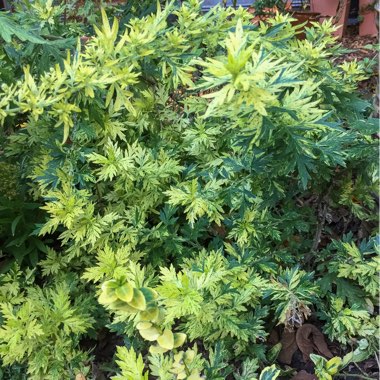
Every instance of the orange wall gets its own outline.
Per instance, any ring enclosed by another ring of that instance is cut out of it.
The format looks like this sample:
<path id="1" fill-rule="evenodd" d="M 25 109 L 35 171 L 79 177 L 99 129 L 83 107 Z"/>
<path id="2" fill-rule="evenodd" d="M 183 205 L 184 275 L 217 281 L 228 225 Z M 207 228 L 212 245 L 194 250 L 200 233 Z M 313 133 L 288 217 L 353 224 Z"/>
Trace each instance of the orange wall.
<path id="1" fill-rule="evenodd" d="M 365 11 L 361 8 L 365 8 L 368 5 L 373 4 L 373 0 L 360 0 L 360 4 L 359 8 L 360 10 L 360 14 L 363 18 L 363 19 L 359 26 L 359 33 L 361 36 L 368 35 L 373 35 L 373 36 L 377 35 L 377 31 L 375 18 L 377 17 L 377 13 L 374 11 Z"/>

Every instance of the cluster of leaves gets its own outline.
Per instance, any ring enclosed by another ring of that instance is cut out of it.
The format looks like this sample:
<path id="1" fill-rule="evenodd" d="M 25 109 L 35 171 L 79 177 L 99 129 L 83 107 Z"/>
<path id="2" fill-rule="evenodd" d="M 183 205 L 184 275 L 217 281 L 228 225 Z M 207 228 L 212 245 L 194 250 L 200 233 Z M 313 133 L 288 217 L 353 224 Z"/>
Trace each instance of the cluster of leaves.
<path id="1" fill-rule="evenodd" d="M 16 265 L 4 275 L 2 275 L 0 289 L 2 324 L 0 335 L 0 351 L 4 366 L 15 363 L 23 364 L 27 363 L 28 378 L 45 379 L 71 378 L 80 370 L 86 371 L 84 364 L 89 356 L 77 347 L 82 334 L 89 332 L 94 322 L 93 316 L 95 304 L 93 297 L 86 295 L 77 278 L 73 275 L 63 276 L 58 280 L 51 284 L 46 283 L 43 288 L 35 284 L 35 276 L 36 270 L 29 270 L 23 271 Z"/>
<path id="2" fill-rule="evenodd" d="M 76 44 L 76 37 L 80 31 L 73 23 L 64 26 L 60 20 L 66 9 L 63 4 L 55 5 L 50 0 L 24 1 L 19 0 L 12 4 L 15 9 L 15 13 L 0 12 L 0 85 L 11 85 L 19 80 L 23 74 L 23 67 L 29 65 L 32 74 L 39 76 L 55 64 L 62 64 L 67 49 L 73 49 Z M 43 212 L 39 210 L 42 204 L 39 199 L 29 196 L 29 186 L 25 177 L 23 167 L 28 161 L 5 158 L 4 152 L 7 148 L 7 138 L 24 125 L 26 119 L 22 118 L 8 118 L 4 122 L 0 134 L 0 169 L 2 174 L 0 188 L 0 234 L 2 263 L 1 267 L 3 272 L 12 267 L 14 260 L 20 265 L 23 261 L 35 268 L 42 255 L 47 253 L 47 246 L 35 235 L 36 224 L 43 222 Z"/>
<path id="3" fill-rule="evenodd" d="M 376 239 L 363 240 L 358 247 L 352 240 L 352 234 L 343 237 L 341 241 L 334 241 L 327 248 L 323 256 L 324 263 L 320 263 L 320 272 L 326 274 L 319 281 L 320 288 L 323 294 L 329 297 L 329 306 L 320 312 L 320 319 L 326 321 L 324 330 L 330 337 L 344 344 L 348 343 L 353 336 L 361 336 L 376 345 L 375 341 L 379 323 L 378 319 L 371 318 L 371 314 L 373 314 L 379 287 L 379 279 L 378 275 L 380 264 Z"/>
<path id="4" fill-rule="evenodd" d="M 0 94 L 0 120 L 8 132 L 1 158 L 6 168 L 16 167 L 13 174 L 4 170 L 4 187 L 7 202 L 22 194 L 24 213 L 29 204 L 40 205 L 38 220 L 18 216 L 6 220 L 2 241 L 11 235 L 31 237 L 40 254 L 31 256 L 24 238 L 15 244 L 7 240 L 5 247 L 18 246 L 19 253 L 3 251 L 19 261 L 0 277 L 1 314 L 0 353 L 4 365 L 24 366 L 29 379 L 68 379 L 87 372 L 91 356 L 83 347 L 84 338 L 96 338 L 96 332 L 106 327 L 124 337 L 126 345 L 117 349 L 118 379 L 227 379 L 275 379 L 281 372 L 273 364 L 276 355 L 264 343 L 275 323 L 295 330 L 312 314 L 323 321 L 327 336 L 355 349 L 349 358 L 366 358 L 378 349 L 375 339 L 378 278 L 377 241 L 372 238 L 360 241 L 356 233 L 338 237 L 322 250 L 318 245 L 321 235 L 334 229 L 327 216 L 343 209 L 355 223 L 365 223 L 370 233 L 376 205 L 372 196 L 377 177 L 377 144 L 372 138 L 377 120 L 368 118 L 370 106 L 355 95 L 356 83 L 366 77 L 361 63 L 335 64 L 340 48 L 331 36 L 333 29 L 329 20 L 306 30 L 306 40 L 298 40 L 299 27 L 292 26 L 292 17 L 279 14 L 256 27 L 250 24 L 251 15 L 244 10 L 218 7 L 203 15 L 199 1 L 191 0 L 159 7 L 138 18 L 129 18 L 134 5 L 111 22 L 103 9 L 93 35 L 84 46 L 70 49 L 64 56 L 51 54 L 47 65 L 25 56 L 29 65 L 2 84 Z M 64 10 L 50 1 L 34 1 L 29 9 L 49 9 L 49 15 L 38 13 L 39 31 L 20 31 L 14 20 L 25 18 L 25 11 L 0 17 L 10 31 L 2 35 L 9 47 L 20 41 L 49 47 L 44 34 Z M 320 377 L 335 374 L 342 362 L 313 358 Z"/>

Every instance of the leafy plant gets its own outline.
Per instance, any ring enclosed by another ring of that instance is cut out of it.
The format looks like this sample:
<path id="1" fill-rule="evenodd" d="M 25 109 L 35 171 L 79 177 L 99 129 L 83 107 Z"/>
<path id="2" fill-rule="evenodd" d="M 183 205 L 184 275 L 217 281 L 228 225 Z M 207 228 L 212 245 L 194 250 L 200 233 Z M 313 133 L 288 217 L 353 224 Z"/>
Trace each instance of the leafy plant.
<path id="1" fill-rule="evenodd" d="M 141 354 L 137 355 L 132 347 L 129 351 L 126 347 L 118 347 L 117 354 L 118 361 L 116 361 L 119 366 L 121 370 L 121 374 L 113 377 L 114 380 L 147 380 L 148 376 L 144 369 L 145 366 Z"/>
<path id="2" fill-rule="evenodd" d="M 321 263 L 319 269 L 323 271 L 327 270 L 328 274 L 325 278 L 321 278 L 320 282 L 321 286 L 324 291 L 332 291 L 332 284 L 336 284 L 336 292 L 337 296 L 348 301 L 349 304 L 358 303 L 365 303 L 365 299 L 374 301 L 377 295 L 379 284 L 379 279 L 377 275 L 379 268 L 379 262 L 377 254 L 378 250 L 378 245 L 376 239 L 363 240 L 358 247 L 352 239 L 352 233 L 343 237 L 342 241 L 333 241 L 326 249 L 324 259 L 325 263 Z M 328 262 L 328 265 L 324 264 Z"/>
<path id="3" fill-rule="evenodd" d="M 4 287 L 3 320 L 0 331 L 0 353 L 5 363 L 26 366 L 30 378 L 69 378 L 86 371 L 90 358 L 83 342 L 86 335 L 96 336 L 95 329 L 119 333 L 125 345 L 117 350 L 117 379 L 224 379 L 231 375 L 238 379 L 275 379 L 281 372 L 273 363 L 277 354 L 264 344 L 274 324 L 280 324 L 289 329 L 299 327 L 314 310 L 330 338 L 353 346 L 362 338 L 367 339 L 366 356 L 377 349 L 371 337 L 376 326 L 369 310 L 375 295 L 377 263 L 372 245 L 355 234 L 349 242 L 338 234 L 336 243 L 322 246 L 321 236 L 332 230 L 327 224 L 328 213 L 343 208 L 353 221 L 371 223 L 374 205 L 370 192 L 376 182 L 376 142 L 372 138 L 374 119 L 367 118 L 371 107 L 355 95 L 356 83 L 365 77 L 363 63 L 335 64 L 341 50 L 333 43 L 331 22 L 313 25 L 302 42 L 296 39 L 297 30 L 290 16 L 279 14 L 254 28 L 250 22 L 251 15 L 243 9 L 217 8 L 203 15 L 199 2 L 193 0 L 149 10 L 140 18 L 129 18 L 130 14 L 116 14 L 129 20 L 125 27 L 117 17 L 110 21 L 104 9 L 100 10 L 102 19 L 85 45 L 66 52 L 65 58 L 53 57 L 40 71 L 34 62 L 1 86 L 0 121 L 6 126 L 3 155 L 19 165 L 21 185 L 25 187 L 26 203 L 40 203 L 41 221 L 34 229 L 45 254 L 36 262 L 21 261 L 22 268 L 0 276 Z M 62 9 L 47 2 L 37 1 L 39 26 L 42 38 L 47 27 L 60 28 L 56 21 Z M 20 269 L 26 272 L 28 263 L 34 276 L 27 285 L 20 284 Z M 6 222 L 16 231 L 22 218 Z M 357 291 L 350 296 L 342 290 L 346 284 Z M 362 184 L 358 195 L 354 184 Z M 355 294 L 365 300 L 357 304 Z M 320 373 L 327 369 L 318 362 Z M 331 276 L 327 285 L 323 275 Z M 357 199 L 360 207 L 350 204 Z"/>
<path id="4" fill-rule="evenodd" d="M 46 253 L 46 246 L 34 233 L 36 227 L 36 223 L 43 221 L 42 213 L 39 209 L 41 204 L 30 201 L 26 196 L 24 187 L 22 183 L 20 168 L 16 165 L 0 161 L 0 169 L 2 173 L 2 181 L 0 185 L 0 223 L 0 240 L 2 245 L 0 252 L 3 259 L 3 266 L 9 268 L 15 260 L 20 264 L 25 260 L 34 266 L 37 265 L 38 259 L 41 254 Z"/>
<path id="5" fill-rule="evenodd" d="M 16 305 L 6 302 L 1 302 L 2 324 L 0 331 L 0 354 L 4 365 L 23 362 L 28 362 L 27 374 L 29 379 L 39 379 L 43 378 L 58 379 L 71 376 L 84 367 L 84 363 L 88 356 L 77 348 L 79 335 L 86 333 L 93 323 L 91 316 L 91 300 L 76 293 L 74 301 L 71 297 L 72 291 L 65 282 L 49 289 L 43 289 L 36 287 L 29 287 L 23 297 L 19 299 Z"/>
<path id="6" fill-rule="evenodd" d="M 319 355 L 311 354 L 310 356 L 311 360 L 315 363 L 316 366 L 315 369 L 318 380 L 331 380 L 335 374 L 339 371 L 342 362 L 341 358 L 337 357 L 335 357 L 329 360 L 327 360 Z"/>
<path id="7" fill-rule="evenodd" d="M 284 323 L 286 327 L 291 329 L 295 326 L 299 326 L 303 324 L 304 320 L 307 319 L 311 312 L 308 306 L 316 301 L 317 288 L 312 282 L 313 273 L 307 273 L 303 271 L 299 271 L 298 268 L 293 268 L 292 270 L 286 269 L 283 274 L 279 276 L 277 281 L 274 286 L 270 286 L 266 294 L 276 305 L 276 316 L 280 323 Z"/>
<path id="8" fill-rule="evenodd" d="M 350 343 L 354 336 L 360 336 L 370 340 L 376 330 L 378 323 L 374 314 L 374 305 L 377 301 L 379 263 L 376 253 L 378 249 L 376 239 L 363 240 L 358 247 L 352 240 L 352 233 L 343 237 L 342 241 L 333 241 L 327 248 L 323 257 L 324 263 L 319 265 L 319 269 L 327 273 L 319 281 L 323 295 L 327 295 L 327 302 L 321 305 L 320 318 L 325 321 L 324 331 L 328 334 L 331 339 L 335 339 L 344 344 Z M 335 294 L 329 299 L 331 293 Z"/>
<path id="9" fill-rule="evenodd" d="M 342 299 L 334 298 L 330 302 L 330 311 L 322 311 L 320 314 L 321 319 L 326 321 L 324 328 L 324 330 L 331 338 L 339 341 L 344 344 L 346 344 L 355 336 L 361 336 L 365 337 L 372 336 L 376 330 L 376 324 L 371 323 L 369 312 L 357 305 L 354 305 L 349 308 L 343 308 L 344 303 Z"/>

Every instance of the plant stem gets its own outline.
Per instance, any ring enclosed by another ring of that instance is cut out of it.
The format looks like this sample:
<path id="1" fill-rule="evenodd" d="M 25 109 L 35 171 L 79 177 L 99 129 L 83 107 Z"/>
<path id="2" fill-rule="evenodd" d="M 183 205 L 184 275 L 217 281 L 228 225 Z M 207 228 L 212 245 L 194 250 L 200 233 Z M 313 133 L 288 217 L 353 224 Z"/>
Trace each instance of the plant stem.
<path id="1" fill-rule="evenodd" d="M 372 380 L 376 379 L 374 377 L 370 377 L 358 374 L 351 374 L 347 373 L 343 373 L 341 374 L 336 374 L 335 377 L 355 377 L 361 379 L 368 380 Z"/>
<path id="2" fill-rule="evenodd" d="M 316 230 L 314 237 L 312 246 L 309 252 L 305 257 L 305 263 L 310 264 L 310 261 L 314 254 L 317 250 L 320 242 L 322 232 L 326 221 L 326 217 L 328 209 L 329 201 L 329 196 L 332 189 L 333 184 L 331 184 L 326 193 L 320 200 L 317 207 L 318 213 L 318 222 Z"/>
<path id="3" fill-rule="evenodd" d="M 357 363 L 353 362 L 353 363 L 356 367 L 362 374 L 362 375 L 366 376 L 366 373 L 362 370 L 363 369 L 359 367 Z"/>

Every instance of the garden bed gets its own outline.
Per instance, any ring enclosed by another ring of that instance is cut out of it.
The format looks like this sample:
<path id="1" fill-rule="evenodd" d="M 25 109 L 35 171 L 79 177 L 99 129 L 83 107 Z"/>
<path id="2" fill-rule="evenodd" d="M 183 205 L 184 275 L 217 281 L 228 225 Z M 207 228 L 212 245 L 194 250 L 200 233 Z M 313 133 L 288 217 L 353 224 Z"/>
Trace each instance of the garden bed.
<path id="1" fill-rule="evenodd" d="M 1 245 L 0 304 L 0 363 L 4 378 L 15 380 L 109 379 L 120 380 L 264 380 L 287 379 L 304 380 L 377 376 L 379 263 L 377 223 L 378 203 L 378 145 L 375 138 L 379 120 L 374 117 L 371 101 L 372 51 L 366 47 L 350 53 L 335 44 L 331 23 L 317 24 L 301 41 L 289 15 L 279 14 L 254 27 L 251 22 L 252 15 L 241 9 L 214 9 L 205 14 L 196 0 L 162 7 L 137 1 L 101 10 L 84 0 L 80 18 L 70 17 L 70 9 L 45 2 L 27 3 L 12 14 L 0 13 L 0 93 L 0 241 Z M 367 40 L 344 41 L 345 47 L 366 46 Z"/>

